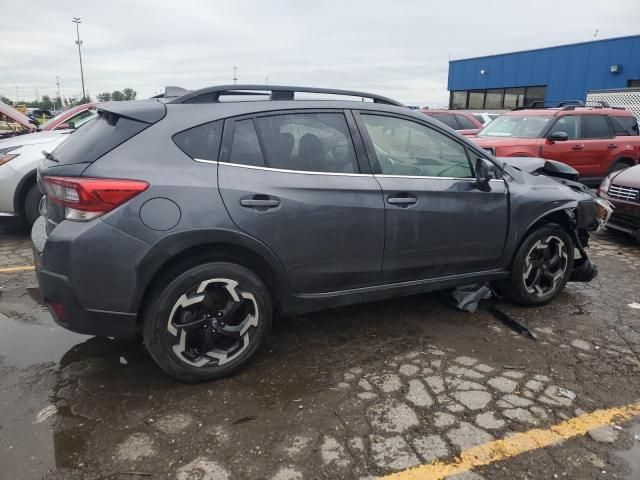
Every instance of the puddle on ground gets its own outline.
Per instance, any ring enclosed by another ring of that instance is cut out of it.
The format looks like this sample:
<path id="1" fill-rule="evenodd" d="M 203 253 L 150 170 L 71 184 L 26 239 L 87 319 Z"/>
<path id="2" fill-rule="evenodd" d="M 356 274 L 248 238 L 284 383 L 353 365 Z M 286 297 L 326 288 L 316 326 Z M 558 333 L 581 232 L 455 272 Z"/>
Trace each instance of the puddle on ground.
<path id="1" fill-rule="evenodd" d="M 88 337 L 70 332 L 56 325 L 41 301 L 38 288 L 17 288 L 0 291 L 0 463 L 2 470 L 0 477 L 15 480 L 41 478 L 46 471 L 55 467 L 53 434 L 51 430 L 52 418 L 37 424 L 36 415 L 44 408 L 51 404 L 51 392 L 56 383 L 58 363 L 73 346 L 86 341 Z"/>
<path id="2" fill-rule="evenodd" d="M 633 445 L 631 449 L 624 451 L 617 452 L 617 455 L 626 461 L 631 473 L 624 478 L 631 480 L 635 480 L 640 478 L 640 423 L 635 423 L 630 425 L 628 429 L 624 429 L 633 437 Z"/>
<path id="3" fill-rule="evenodd" d="M 7 367 L 23 368 L 48 362 L 58 362 L 62 357 L 72 346 L 84 341 L 89 337 L 72 333 L 56 325 L 46 308 L 42 304 L 38 288 L 22 288 L 0 292 L 0 365 Z"/>

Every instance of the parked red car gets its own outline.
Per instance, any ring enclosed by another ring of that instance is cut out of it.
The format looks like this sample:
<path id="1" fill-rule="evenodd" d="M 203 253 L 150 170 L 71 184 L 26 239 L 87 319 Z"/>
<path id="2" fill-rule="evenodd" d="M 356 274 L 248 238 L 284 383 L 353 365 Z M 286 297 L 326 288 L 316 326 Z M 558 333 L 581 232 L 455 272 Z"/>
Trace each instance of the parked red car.
<path id="1" fill-rule="evenodd" d="M 575 168 L 579 173 L 583 183 L 597 183 L 613 171 L 622 169 L 638 164 L 640 157 L 640 139 L 637 120 L 630 111 L 606 106 L 590 107 L 579 105 L 566 105 L 559 108 L 532 108 L 516 110 L 505 113 L 486 126 L 472 140 L 498 157 L 539 157 L 561 161 Z"/>
<path id="2" fill-rule="evenodd" d="M 80 105 L 68 109 L 39 126 L 39 130 L 61 130 L 73 128 L 75 123 L 89 116 L 96 115 L 96 103 L 88 103 Z"/>
<path id="3" fill-rule="evenodd" d="M 625 170 L 612 173 L 604 179 L 598 190 L 598 196 L 607 200 L 613 204 L 615 208 L 611 217 L 607 224 L 608 228 L 624 232 L 634 236 L 640 242 L 640 165 Z"/>
<path id="4" fill-rule="evenodd" d="M 477 134 L 483 127 L 483 123 L 481 122 L 470 113 L 465 111 L 440 110 L 422 109 L 421 112 L 441 122 L 462 134 L 468 136 Z"/>

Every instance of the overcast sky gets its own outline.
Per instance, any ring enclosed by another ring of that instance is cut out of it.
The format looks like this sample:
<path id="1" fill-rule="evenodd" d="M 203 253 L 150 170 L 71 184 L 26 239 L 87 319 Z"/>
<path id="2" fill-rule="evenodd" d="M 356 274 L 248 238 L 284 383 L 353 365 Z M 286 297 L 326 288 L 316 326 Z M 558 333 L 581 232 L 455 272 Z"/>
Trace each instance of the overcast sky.
<path id="1" fill-rule="evenodd" d="M 232 82 L 233 66 L 238 66 L 238 83 L 269 83 L 356 89 L 374 92 L 419 105 L 442 106 L 448 104 L 447 82 L 448 60 L 591 40 L 598 28 L 598 39 L 640 34 L 640 0 L 509 0 L 505 1 L 479 0 L 386 0 L 296 0 L 230 1 L 180 0 L 39 1 L 3 1 L 0 19 L 0 93 L 15 100 L 17 87 L 20 100 L 35 98 L 35 89 L 40 95 L 56 93 L 55 76 L 59 76 L 62 96 L 82 95 L 73 16 L 81 17 L 81 35 L 86 88 L 91 95 L 128 87 L 136 89 L 140 99 L 161 92 L 166 84 L 194 88 Z"/>

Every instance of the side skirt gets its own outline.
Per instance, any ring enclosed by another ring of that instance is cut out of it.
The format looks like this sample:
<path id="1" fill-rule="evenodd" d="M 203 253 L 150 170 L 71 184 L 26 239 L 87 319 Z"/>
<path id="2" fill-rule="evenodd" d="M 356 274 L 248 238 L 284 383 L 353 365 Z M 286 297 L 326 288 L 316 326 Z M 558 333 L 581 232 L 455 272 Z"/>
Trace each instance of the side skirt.
<path id="1" fill-rule="evenodd" d="M 511 272 L 504 270 L 490 270 L 481 272 L 426 279 L 345 290 L 310 294 L 296 294 L 282 302 L 283 309 L 282 313 L 287 315 L 303 313 L 354 304 L 381 300 L 452 288 L 463 285 L 481 282 L 488 282 L 507 278 Z"/>

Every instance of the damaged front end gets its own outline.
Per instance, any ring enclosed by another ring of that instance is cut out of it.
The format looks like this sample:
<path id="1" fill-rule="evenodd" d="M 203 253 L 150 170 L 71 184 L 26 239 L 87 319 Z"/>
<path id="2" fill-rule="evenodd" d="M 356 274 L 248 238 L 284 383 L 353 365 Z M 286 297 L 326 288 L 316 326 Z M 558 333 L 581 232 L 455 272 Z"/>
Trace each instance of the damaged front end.
<path id="1" fill-rule="evenodd" d="M 596 196 L 595 192 L 588 187 L 578 182 L 579 176 L 578 172 L 570 166 L 558 161 L 540 158 L 521 157 L 500 158 L 508 166 L 525 173 L 539 178 L 543 177 L 558 183 L 579 194 L 571 206 L 563 209 L 564 214 L 569 221 L 568 228 L 571 234 L 574 245 L 580 256 L 574 259 L 573 270 L 569 281 L 580 282 L 589 282 L 597 276 L 598 272 L 596 266 L 592 264 L 585 250 L 588 245 L 590 234 L 604 227 L 613 213 L 613 206 L 607 201 Z"/>

